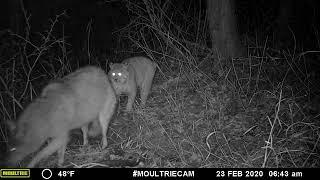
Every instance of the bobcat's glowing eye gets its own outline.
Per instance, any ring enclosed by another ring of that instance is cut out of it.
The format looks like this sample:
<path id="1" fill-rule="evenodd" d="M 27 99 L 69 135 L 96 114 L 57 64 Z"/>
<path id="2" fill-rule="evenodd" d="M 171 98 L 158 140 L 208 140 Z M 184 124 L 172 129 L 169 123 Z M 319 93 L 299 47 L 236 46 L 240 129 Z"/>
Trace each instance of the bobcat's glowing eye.
<path id="1" fill-rule="evenodd" d="M 112 72 L 112 76 L 115 76 L 117 74 L 113 73 Z"/>
<path id="2" fill-rule="evenodd" d="M 118 76 L 122 76 L 122 73 L 118 73 Z"/>

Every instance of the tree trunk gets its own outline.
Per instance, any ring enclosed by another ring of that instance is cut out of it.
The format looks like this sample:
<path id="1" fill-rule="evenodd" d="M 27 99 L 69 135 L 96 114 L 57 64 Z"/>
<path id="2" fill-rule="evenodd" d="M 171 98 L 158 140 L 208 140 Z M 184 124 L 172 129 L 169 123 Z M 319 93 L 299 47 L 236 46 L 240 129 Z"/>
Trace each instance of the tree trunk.
<path id="1" fill-rule="evenodd" d="M 228 58 L 240 57 L 240 56 L 244 55 L 244 48 L 241 46 L 238 35 L 235 14 L 233 9 L 234 7 L 233 0 L 207 0 L 207 13 L 210 33 L 211 35 L 212 47 L 215 53 L 215 59 L 224 60 Z"/>
<path id="2" fill-rule="evenodd" d="M 276 43 L 281 49 L 281 47 L 285 47 L 289 44 L 290 44 L 292 37 L 292 35 L 289 29 L 290 29 L 290 20 L 292 17 L 293 5 L 291 1 L 292 0 L 281 0 L 280 2 L 279 0 L 279 5 L 278 16 L 276 20 L 275 37 Z"/>

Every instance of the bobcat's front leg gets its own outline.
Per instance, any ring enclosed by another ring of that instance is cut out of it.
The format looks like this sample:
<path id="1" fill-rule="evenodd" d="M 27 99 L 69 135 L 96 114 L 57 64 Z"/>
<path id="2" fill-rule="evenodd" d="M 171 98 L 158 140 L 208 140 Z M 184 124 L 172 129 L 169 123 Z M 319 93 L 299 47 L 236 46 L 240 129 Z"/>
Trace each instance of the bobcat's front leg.
<path id="1" fill-rule="evenodd" d="M 128 112 L 132 110 L 133 103 L 134 103 L 137 92 L 137 90 L 135 89 L 133 89 L 132 92 L 131 91 L 128 95 L 128 99 L 126 108 L 126 112 Z"/>

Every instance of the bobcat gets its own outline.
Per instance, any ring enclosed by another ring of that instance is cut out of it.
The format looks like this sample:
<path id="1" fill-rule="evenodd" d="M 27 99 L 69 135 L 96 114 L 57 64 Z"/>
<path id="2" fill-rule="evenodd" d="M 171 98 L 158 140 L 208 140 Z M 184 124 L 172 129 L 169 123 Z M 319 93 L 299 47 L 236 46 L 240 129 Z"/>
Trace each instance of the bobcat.
<path id="1" fill-rule="evenodd" d="M 116 105 L 116 95 L 109 81 L 106 73 L 100 68 L 92 66 L 87 66 L 72 73 L 57 81 L 48 84 L 42 91 L 41 95 L 35 99 L 32 103 L 27 106 L 18 119 L 16 123 L 11 122 L 10 125 L 15 132 L 13 139 L 14 151 L 10 152 L 7 161 L 7 166 L 15 166 L 28 155 L 36 151 L 51 137 L 51 141 L 40 152 L 36 154 L 28 165 L 28 167 L 33 167 L 42 159 L 58 151 L 58 166 L 61 166 L 64 160 L 65 149 L 69 139 L 69 132 L 73 129 L 81 128 L 98 119 L 102 130 L 102 146 L 104 149 L 107 145 L 107 140 L 106 136 L 109 123 Z M 11 138 L 9 142 L 11 143 Z"/>
<path id="2" fill-rule="evenodd" d="M 116 63 L 114 64 L 110 63 L 110 70 L 108 74 L 110 80 L 117 95 L 124 94 L 128 95 L 128 100 L 127 104 L 126 111 L 131 111 L 137 92 L 137 88 L 140 88 L 141 105 L 145 106 L 148 94 L 149 94 L 156 69 L 159 66 L 146 57 L 133 57 L 123 61 L 122 63 Z M 90 128 L 87 126 L 82 127 L 83 135 L 83 143 L 85 146 L 88 142 L 87 138 L 88 136 L 87 134 L 92 137 L 97 136 L 101 131 L 97 121 L 93 121 Z"/>
<path id="3" fill-rule="evenodd" d="M 149 59 L 145 57 L 133 57 L 125 60 L 121 63 L 110 64 L 110 70 L 108 74 L 111 82 L 115 91 L 117 95 L 124 94 L 128 95 L 128 99 L 126 109 L 126 111 L 131 111 L 137 92 L 137 88 L 141 89 L 140 90 L 141 106 L 145 106 L 148 95 L 150 91 L 153 79 L 157 66 L 157 64 L 153 62 Z"/>

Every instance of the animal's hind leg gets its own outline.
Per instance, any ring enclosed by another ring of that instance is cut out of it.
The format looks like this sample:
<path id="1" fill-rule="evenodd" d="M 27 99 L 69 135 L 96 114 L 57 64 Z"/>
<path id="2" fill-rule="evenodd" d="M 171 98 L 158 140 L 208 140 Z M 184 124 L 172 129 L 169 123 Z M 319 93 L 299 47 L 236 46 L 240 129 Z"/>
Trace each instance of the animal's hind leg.
<path id="1" fill-rule="evenodd" d="M 117 103 L 116 102 L 116 97 L 114 96 L 110 96 L 106 98 L 107 100 L 104 105 L 103 109 L 99 114 L 99 120 L 102 131 L 102 148 L 106 148 L 108 144 L 107 141 L 107 132 L 109 124 L 113 115 L 114 111 L 115 108 Z"/>
<path id="2" fill-rule="evenodd" d="M 152 86 L 153 77 L 155 72 L 153 72 L 150 76 L 151 78 L 143 83 L 140 89 L 141 107 L 142 106 L 143 108 L 146 104 L 147 99 L 150 92 Z"/>
<path id="3" fill-rule="evenodd" d="M 88 143 L 88 128 L 89 124 L 82 126 L 81 128 L 83 136 L 83 145 L 87 145 Z"/>
<path id="4" fill-rule="evenodd" d="M 68 141 L 68 134 L 63 134 L 65 135 L 60 135 L 59 137 L 53 138 L 51 142 L 35 156 L 32 160 L 28 165 L 28 168 L 32 168 L 33 167 L 42 159 L 52 154 L 61 148 L 60 151 L 59 153 L 58 151 L 58 156 L 62 154 L 63 154 L 64 157 L 64 153 L 65 149 L 63 151 L 61 150 L 63 147 L 65 148 Z M 64 159 L 60 158 L 62 157 L 57 157 L 59 158 L 58 163 L 60 163 L 62 164 Z"/>

